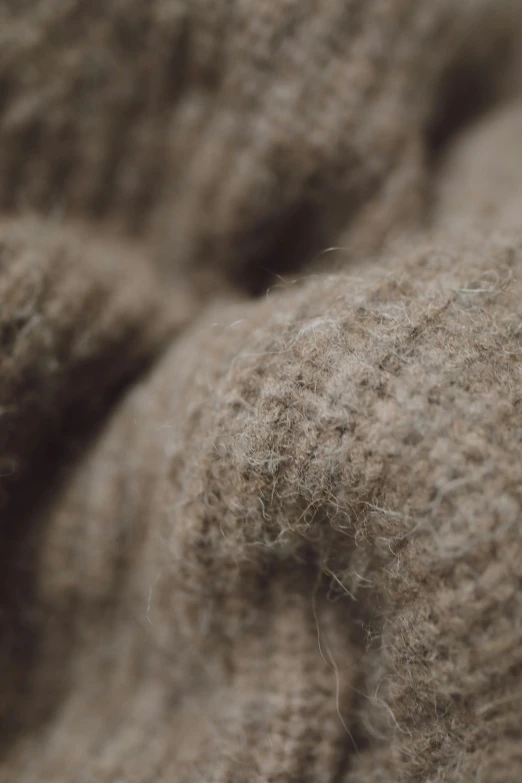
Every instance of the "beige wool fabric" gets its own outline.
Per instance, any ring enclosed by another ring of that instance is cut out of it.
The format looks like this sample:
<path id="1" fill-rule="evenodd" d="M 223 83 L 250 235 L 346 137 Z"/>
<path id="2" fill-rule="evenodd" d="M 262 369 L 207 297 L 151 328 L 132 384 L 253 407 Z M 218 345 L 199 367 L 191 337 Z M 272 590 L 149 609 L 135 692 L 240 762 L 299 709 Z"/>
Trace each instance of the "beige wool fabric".
<path id="1" fill-rule="evenodd" d="M 521 3 L 384 0 L 333 2 L 98 2 L 41 0 L 33 5 L 4 3 L 0 36 L 0 190 L 4 214 L 0 229 L 0 783 L 302 783 L 511 783 L 522 776 L 522 74 L 517 44 L 522 42 Z"/>
<path id="2" fill-rule="evenodd" d="M 259 292 L 271 274 L 294 270 L 330 244 L 353 245 L 353 253 L 377 251 L 390 231 L 422 219 L 431 135 L 438 143 L 461 113 L 472 113 L 499 94 L 512 92 L 517 80 L 508 66 L 519 45 L 520 3 L 516 0 L 286 0 L 271 2 L 212 0 L 38 0 L 30 5 L 5 1 L 0 10 L 0 142 L 3 150 L 0 168 L 0 202 L 6 210 L 36 208 L 52 214 L 96 217 L 138 236 L 154 236 L 165 264 L 196 278 L 206 291 L 226 271 L 227 282 Z"/>
<path id="3" fill-rule="evenodd" d="M 71 405 L 98 406 L 115 386 L 128 379 L 158 352 L 168 339 L 189 317 L 191 300 L 176 293 L 166 309 L 160 285 L 148 264 L 132 252 L 132 247 L 115 241 L 101 242 L 84 228 L 57 228 L 38 220 L 4 220 L 0 227 L 0 333 L 2 337 L 0 404 L 0 458 L 3 472 L 17 472 L 24 457 L 33 450 L 38 439 Z"/>

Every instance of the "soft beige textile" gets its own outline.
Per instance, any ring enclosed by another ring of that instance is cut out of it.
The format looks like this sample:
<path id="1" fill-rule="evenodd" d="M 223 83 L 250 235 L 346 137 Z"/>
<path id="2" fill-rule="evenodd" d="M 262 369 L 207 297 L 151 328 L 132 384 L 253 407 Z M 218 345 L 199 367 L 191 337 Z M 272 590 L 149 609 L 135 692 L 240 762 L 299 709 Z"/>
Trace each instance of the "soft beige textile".
<path id="1" fill-rule="evenodd" d="M 0 11 L 0 744 L 0 783 L 512 783 L 522 778 L 522 81 L 522 5 L 517 1 L 382 0 L 162 1 L 42 0 L 4 3 Z"/>

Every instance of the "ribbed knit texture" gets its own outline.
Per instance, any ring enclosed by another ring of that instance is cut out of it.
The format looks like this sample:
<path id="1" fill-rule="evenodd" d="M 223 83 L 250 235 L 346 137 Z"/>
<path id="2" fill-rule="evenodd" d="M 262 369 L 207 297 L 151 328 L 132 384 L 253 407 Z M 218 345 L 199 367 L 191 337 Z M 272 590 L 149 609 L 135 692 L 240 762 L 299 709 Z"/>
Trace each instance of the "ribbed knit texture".
<path id="1" fill-rule="evenodd" d="M 29 10 L 25 3 L 5 3 L 0 15 L 0 140 L 0 201 L 6 209 L 35 208 L 58 215 L 94 215 L 134 234 L 154 235 L 165 264 L 183 271 L 211 292 L 224 272 L 228 283 L 259 291 L 271 275 L 294 270 L 339 239 L 356 253 L 378 251 L 389 233 L 422 220 L 432 125 L 440 137 L 454 114 L 474 111 L 504 89 L 504 59 L 519 47 L 520 9 L 518 0 L 391 0 L 284 0 L 260 4 L 250 0 L 126 0 L 37 0 Z M 462 82 L 465 88 L 454 103 L 453 92 Z"/>
<path id="2" fill-rule="evenodd" d="M 97 3 L 42 0 L 33 6 L 6 2 L 0 31 L 0 191 L 4 210 L 0 234 L 0 783 L 511 783 L 522 778 L 522 72 L 515 44 L 522 40 L 522 6 L 514 2 L 291 2 Z"/>

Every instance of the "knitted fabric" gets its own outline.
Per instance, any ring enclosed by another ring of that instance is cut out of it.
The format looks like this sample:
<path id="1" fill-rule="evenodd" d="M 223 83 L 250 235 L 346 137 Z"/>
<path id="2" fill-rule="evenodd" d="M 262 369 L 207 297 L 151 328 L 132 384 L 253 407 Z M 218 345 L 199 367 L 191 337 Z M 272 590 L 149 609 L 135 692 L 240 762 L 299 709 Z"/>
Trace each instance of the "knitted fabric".
<path id="1" fill-rule="evenodd" d="M 0 335 L 2 350 L 0 357 L 0 461 L 3 476 L 21 470 L 23 458 L 34 449 L 39 439 L 51 429 L 70 406 L 97 407 L 117 385 L 132 378 L 186 320 L 190 311 L 190 299 L 174 292 L 167 310 L 159 284 L 148 265 L 127 246 L 111 241 L 100 242 L 78 226 L 71 230 L 28 219 L 5 221 L 0 225 Z"/>
<path id="2" fill-rule="evenodd" d="M 105 433 L 32 525 L 22 551 L 36 553 L 30 571 L 35 582 L 38 650 L 24 705 L 34 721 L 34 688 L 48 698 L 62 697 L 51 735 L 37 733 L 37 749 L 27 737 L 15 754 L 15 779 L 71 780 L 81 762 L 83 779 L 148 780 L 153 769 L 166 780 L 286 780 L 333 779 L 341 767 L 349 780 L 433 779 L 463 781 L 485 773 L 486 779 L 508 780 L 522 760 L 516 735 L 522 715 L 520 684 L 520 447 L 519 284 L 522 243 L 516 239 L 498 244 L 419 250 L 377 275 L 373 267 L 360 279 L 328 277 L 250 307 L 220 311 L 178 344 L 122 405 Z M 184 773 L 183 754 L 171 739 L 177 723 L 187 723 L 193 713 L 192 763 Z"/>
<path id="3" fill-rule="evenodd" d="M 2 469 L 0 626 L 0 783 L 149 783 L 316 783 L 470 783 L 511 783 L 522 775 L 522 360 L 521 354 L 522 292 L 522 104 L 516 99 L 520 70 L 506 43 L 521 38 L 520 5 L 389 2 L 306 4 L 278 2 L 268 11 L 248 3 L 85 4 L 46 0 L 30 11 L 12 3 L 3 10 L 10 41 L 1 64 L 5 77 L 0 186 L 9 197 L 0 231 L 0 454 Z M 447 109 L 464 62 L 489 75 L 489 111 L 457 128 Z M 9 134 L 14 110 L 28 101 L 41 123 L 37 144 Z M 275 260 L 271 271 L 296 273 L 253 301 L 236 293 L 267 284 L 259 259 Z M 60 195 L 65 219 L 27 218 L 21 202 L 46 213 Z M 309 214 L 322 251 L 342 236 L 343 245 L 314 259 L 316 241 L 305 231 Z M 301 245 L 296 249 L 287 211 L 297 209 Z M 71 147 L 52 124 L 60 112 L 71 133 Z M 320 150 L 313 140 L 320 119 L 326 118 Z M 130 117 L 132 127 L 121 149 L 116 142 Z M 162 79 L 177 72 L 175 97 Z M 226 21 L 229 35 L 217 45 L 217 28 Z M 135 214 L 139 236 L 127 237 Z M 105 66 L 112 79 L 91 76 Z M 262 234 L 252 252 L 253 227 Z"/>
<path id="4" fill-rule="evenodd" d="M 154 234 L 166 265 L 183 270 L 211 292 L 224 271 L 229 282 L 258 291 L 271 274 L 294 270 L 336 240 L 353 245 L 353 252 L 376 252 L 390 231 L 421 220 L 431 135 L 439 139 L 463 111 L 469 114 L 504 90 L 504 61 L 512 48 L 519 49 L 520 9 L 518 0 L 476 0 L 460 3 L 442 0 L 330 0 L 326 6 L 316 0 L 279 0 L 275 3 L 215 0 L 126 0 L 36 0 L 29 12 L 25 3 L 4 3 L 0 19 L 0 144 L 0 201 L 6 209 L 30 207 L 61 214 L 97 216 L 137 234 Z"/>

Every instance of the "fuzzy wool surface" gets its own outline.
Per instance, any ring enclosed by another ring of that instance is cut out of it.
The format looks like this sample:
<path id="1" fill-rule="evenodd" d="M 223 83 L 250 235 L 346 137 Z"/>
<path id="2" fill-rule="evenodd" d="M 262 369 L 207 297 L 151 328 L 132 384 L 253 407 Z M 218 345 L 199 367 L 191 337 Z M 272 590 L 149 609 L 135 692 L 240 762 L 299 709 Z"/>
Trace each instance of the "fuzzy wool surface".
<path id="1" fill-rule="evenodd" d="M 0 198 L 0 783 L 512 783 L 522 777 L 522 73 L 522 5 L 517 2 L 292 2 L 137 2 L 38 1 L 33 8 L 8 2 L 0 12 Z"/>

